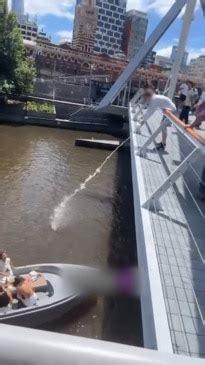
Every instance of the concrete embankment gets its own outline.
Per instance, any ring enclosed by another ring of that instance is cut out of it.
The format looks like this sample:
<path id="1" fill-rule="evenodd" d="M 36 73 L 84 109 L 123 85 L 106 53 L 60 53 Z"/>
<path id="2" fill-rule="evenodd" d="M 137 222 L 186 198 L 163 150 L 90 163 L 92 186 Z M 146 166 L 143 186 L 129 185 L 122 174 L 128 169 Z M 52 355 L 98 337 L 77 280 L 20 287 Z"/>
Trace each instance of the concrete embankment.
<path id="1" fill-rule="evenodd" d="M 119 116 L 116 116 L 104 113 L 99 113 L 92 110 L 88 110 L 83 108 L 76 113 L 72 113 L 73 111 L 73 106 L 67 105 L 56 105 L 56 118 L 49 118 L 41 117 L 41 115 L 36 116 L 30 115 L 22 108 L 21 104 L 17 105 L 9 105 L 0 107 L 0 123 L 23 125 L 31 125 L 74 130 L 78 130 L 95 132 L 115 134 L 121 136 L 127 135 L 124 129 L 124 124 L 125 120 Z"/>

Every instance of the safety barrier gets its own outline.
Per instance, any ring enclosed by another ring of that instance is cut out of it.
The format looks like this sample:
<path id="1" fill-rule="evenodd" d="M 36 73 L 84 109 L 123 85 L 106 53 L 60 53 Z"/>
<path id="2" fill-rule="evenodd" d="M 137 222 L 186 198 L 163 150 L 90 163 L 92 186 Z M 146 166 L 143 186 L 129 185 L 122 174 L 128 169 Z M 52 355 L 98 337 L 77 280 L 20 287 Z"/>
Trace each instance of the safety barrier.
<path id="1" fill-rule="evenodd" d="M 176 129 L 179 134 L 185 138 L 187 142 L 192 146 L 192 150 L 190 152 L 187 156 L 181 156 L 184 158 L 181 162 L 161 184 L 144 203 L 142 207 L 152 209 L 155 205 L 160 209 L 160 205 L 159 200 L 162 195 L 166 192 L 168 188 L 174 184 L 180 176 L 183 176 L 187 169 L 191 168 L 198 180 L 198 183 L 204 185 L 205 183 L 200 176 L 198 172 L 192 164 L 198 159 L 201 154 L 205 154 L 205 137 L 197 131 L 191 128 L 185 128 L 185 124 L 175 115 L 170 111 L 167 110 L 163 112 L 157 111 L 161 116 L 159 119 L 160 122 L 158 128 L 153 132 L 152 132 L 143 145 L 139 148 L 139 154 L 142 156 L 146 154 L 146 150 L 155 140 L 162 130 L 168 126 L 171 123 Z M 129 107 L 132 114 L 135 110 L 136 122 L 143 118 L 143 106 L 139 102 L 139 93 L 136 98 L 132 100 Z M 185 185 L 189 192 L 201 216 L 204 218 L 204 215 L 197 201 L 193 195 L 188 188 L 185 181 Z M 138 124 L 138 131 L 135 133 L 140 133 L 140 124 Z M 163 124 L 161 122 L 164 117 Z M 147 123 L 149 126 L 149 120 Z"/>
<path id="2" fill-rule="evenodd" d="M 175 355 L 165 354 L 155 351 L 151 351 L 129 346 L 88 339 L 66 335 L 62 335 L 48 332 L 10 326 L 0 325 L 0 341 L 1 345 L 0 358 L 0 364 L 28 364 L 26 365 L 39 364 L 49 365 L 56 364 L 65 365 L 69 364 L 100 365 L 125 365 L 143 365 L 147 364 L 154 365 L 161 365 L 165 364 L 170 365 L 200 365 L 202 362 L 198 359 L 188 358 Z"/>

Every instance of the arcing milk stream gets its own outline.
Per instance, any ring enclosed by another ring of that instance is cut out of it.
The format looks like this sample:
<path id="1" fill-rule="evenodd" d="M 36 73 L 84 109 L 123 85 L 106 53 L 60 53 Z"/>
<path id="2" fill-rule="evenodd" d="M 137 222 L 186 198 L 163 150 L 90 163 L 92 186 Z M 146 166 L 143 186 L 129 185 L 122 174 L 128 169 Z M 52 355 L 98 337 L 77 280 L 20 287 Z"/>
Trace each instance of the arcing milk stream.
<path id="1" fill-rule="evenodd" d="M 59 230 L 58 229 L 63 227 L 65 223 L 64 218 L 66 210 L 67 207 L 69 203 L 77 194 L 86 189 L 88 183 L 92 180 L 99 174 L 100 174 L 102 169 L 104 166 L 115 153 L 131 138 L 129 137 L 121 143 L 116 149 L 109 154 L 100 166 L 96 169 L 94 173 L 88 176 L 82 184 L 80 184 L 79 188 L 75 189 L 75 191 L 70 195 L 64 197 L 62 201 L 54 210 L 54 212 L 50 219 L 51 228 L 55 231 Z"/>

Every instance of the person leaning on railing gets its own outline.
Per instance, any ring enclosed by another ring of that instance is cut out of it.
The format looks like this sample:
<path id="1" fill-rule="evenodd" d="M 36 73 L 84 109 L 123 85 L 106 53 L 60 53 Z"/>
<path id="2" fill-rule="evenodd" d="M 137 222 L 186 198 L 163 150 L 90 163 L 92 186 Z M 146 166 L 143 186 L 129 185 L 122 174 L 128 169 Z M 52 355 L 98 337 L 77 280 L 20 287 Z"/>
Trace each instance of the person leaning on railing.
<path id="1" fill-rule="evenodd" d="M 151 84 L 147 84 L 149 85 L 145 85 L 142 97 L 143 97 L 145 104 L 148 104 L 148 108 L 146 112 L 143 116 L 143 123 L 147 121 L 156 111 L 158 108 L 162 111 L 169 110 L 175 113 L 176 113 L 176 107 L 174 103 L 173 103 L 171 99 L 163 95 L 158 95 L 156 94 L 154 86 Z M 164 150 L 166 146 L 167 136 L 167 126 L 165 126 L 162 130 L 162 139 L 160 143 L 157 143 L 156 149 L 159 150 Z M 166 123 L 165 119 L 167 118 L 163 118 L 162 123 Z"/>
<path id="2" fill-rule="evenodd" d="M 205 92 L 204 90 L 201 96 L 199 101 L 196 106 L 196 118 L 194 122 L 190 125 L 185 126 L 185 128 L 200 128 L 201 125 L 204 120 L 205 122 Z"/>

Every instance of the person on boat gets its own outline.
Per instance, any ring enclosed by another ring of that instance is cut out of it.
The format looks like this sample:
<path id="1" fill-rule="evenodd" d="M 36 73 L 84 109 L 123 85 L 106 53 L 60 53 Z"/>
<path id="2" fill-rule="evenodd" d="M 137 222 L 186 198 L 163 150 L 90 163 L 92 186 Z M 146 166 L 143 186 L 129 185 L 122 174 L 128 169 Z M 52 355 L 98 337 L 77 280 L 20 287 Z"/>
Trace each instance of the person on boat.
<path id="1" fill-rule="evenodd" d="M 11 277 L 13 277 L 13 272 L 11 260 L 7 255 L 5 251 L 0 251 L 0 281 L 1 281 L 5 282 L 5 279 L 7 279 Z"/>
<path id="2" fill-rule="evenodd" d="M 13 300 L 12 294 L 10 290 L 9 289 L 5 289 L 4 287 L 0 285 L 0 308 L 6 307 L 10 304 L 12 304 Z"/>
<path id="3" fill-rule="evenodd" d="M 30 278 L 29 277 L 23 278 L 25 277 L 16 277 L 14 283 L 15 288 L 16 286 L 17 294 L 17 298 L 22 302 L 25 307 L 28 307 L 36 305 L 37 301 L 38 298 L 36 294 L 33 290 L 32 282 Z"/>
<path id="4" fill-rule="evenodd" d="M 156 95 L 154 86 L 147 84 L 149 85 L 145 85 L 143 94 L 145 103 L 149 104 L 148 105 L 148 108 L 146 112 L 143 117 L 143 123 L 147 121 L 156 111 L 158 108 L 162 111 L 169 110 L 175 113 L 176 111 L 176 107 L 174 103 L 173 103 L 171 99 L 163 95 Z M 166 146 L 167 134 L 167 127 L 164 127 L 162 131 L 162 140 L 161 142 L 157 144 L 156 149 L 159 150 L 164 150 Z M 164 123 L 166 118 L 163 118 L 162 123 Z"/>

